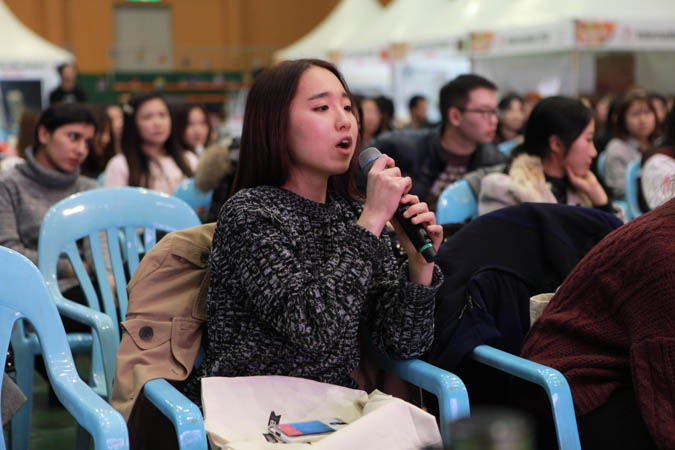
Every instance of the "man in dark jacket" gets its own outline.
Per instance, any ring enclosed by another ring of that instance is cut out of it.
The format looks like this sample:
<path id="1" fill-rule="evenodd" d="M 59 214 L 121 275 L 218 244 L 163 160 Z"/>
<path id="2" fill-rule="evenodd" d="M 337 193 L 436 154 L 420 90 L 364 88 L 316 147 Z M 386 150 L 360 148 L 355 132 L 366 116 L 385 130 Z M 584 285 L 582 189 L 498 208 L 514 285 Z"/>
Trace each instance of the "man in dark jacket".
<path id="1" fill-rule="evenodd" d="M 444 189 L 450 184 L 462 178 L 465 173 L 482 167 L 491 166 L 504 162 L 507 158 L 492 144 L 495 134 L 498 121 L 497 110 L 496 86 L 488 80 L 477 75 L 470 74 L 459 76 L 442 87 L 440 93 L 440 110 L 442 118 L 442 124 L 440 128 L 428 130 L 398 130 L 380 136 L 373 145 L 396 160 L 397 165 L 406 176 L 411 176 L 413 180 L 412 193 L 428 203 L 430 209 L 435 209 L 438 198 Z"/>
<path id="2" fill-rule="evenodd" d="M 66 103 L 87 102 L 87 95 L 76 85 L 77 70 L 74 64 L 64 63 L 57 68 L 61 81 L 60 86 L 55 89 L 50 93 L 49 100 L 49 104 L 52 105 L 58 103 Z"/>

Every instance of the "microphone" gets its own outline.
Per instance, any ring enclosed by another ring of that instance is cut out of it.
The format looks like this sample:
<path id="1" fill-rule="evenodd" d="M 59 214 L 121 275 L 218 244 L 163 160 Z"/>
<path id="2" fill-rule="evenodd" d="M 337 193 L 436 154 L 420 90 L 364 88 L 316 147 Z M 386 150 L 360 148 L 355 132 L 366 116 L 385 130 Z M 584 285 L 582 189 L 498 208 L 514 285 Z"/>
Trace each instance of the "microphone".
<path id="1" fill-rule="evenodd" d="M 417 251 L 423 255 L 424 259 L 428 262 L 434 262 L 436 255 L 436 251 L 431 240 L 426 231 L 421 224 L 413 224 L 410 219 L 403 216 L 409 205 L 399 204 L 394 216 Z M 359 163 L 362 178 L 367 180 L 367 175 L 373 164 L 382 154 L 376 147 L 370 147 L 360 152 L 359 159 Z"/>

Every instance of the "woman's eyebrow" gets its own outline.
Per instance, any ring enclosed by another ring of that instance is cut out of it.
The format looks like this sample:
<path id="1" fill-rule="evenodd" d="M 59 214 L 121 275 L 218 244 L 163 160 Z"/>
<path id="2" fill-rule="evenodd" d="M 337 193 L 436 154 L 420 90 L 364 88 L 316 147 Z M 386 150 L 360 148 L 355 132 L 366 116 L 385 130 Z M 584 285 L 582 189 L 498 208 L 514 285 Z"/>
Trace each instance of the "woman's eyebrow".
<path id="1" fill-rule="evenodd" d="M 308 101 L 311 101 L 316 99 L 325 97 L 329 96 L 329 92 L 325 91 L 325 92 L 318 93 L 313 95 L 308 98 Z M 342 95 L 342 97 L 345 98 L 349 98 L 349 96 L 343 90 Z"/>

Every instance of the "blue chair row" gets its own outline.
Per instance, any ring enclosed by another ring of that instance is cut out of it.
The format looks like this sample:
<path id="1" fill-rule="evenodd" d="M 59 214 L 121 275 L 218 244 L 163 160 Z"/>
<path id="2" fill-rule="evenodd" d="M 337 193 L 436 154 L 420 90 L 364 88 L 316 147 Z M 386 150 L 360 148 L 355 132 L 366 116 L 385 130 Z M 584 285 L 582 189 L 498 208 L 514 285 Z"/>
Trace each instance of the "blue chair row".
<path id="1" fill-rule="evenodd" d="M 127 303 L 125 275 L 118 237 L 121 230 L 125 238 L 121 241 L 126 245 L 128 274 L 133 275 L 139 263 L 139 246 L 135 244 L 139 227 L 144 229 L 144 248 L 151 248 L 155 242 L 155 229 L 170 231 L 200 224 L 195 214 L 184 202 L 169 196 L 144 189 L 128 188 L 92 190 L 74 195 L 54 206 L 45 217 L 40 236 L 39 264 L 53 299 L 62 314 L 90 325 L 96 332 L 92 338 L 94 354 L 92 364 L 94 387 L 105 398 L 110 397 L 116 352 L 119 342 L 119 321 L 125 318 Z M 455 376 L 421 361 L 393 361 L 375 354 L 380 366 L 436 395 L 441 406 L 441 429 L 445 443 L 449 441 L 449 423 L 470 413 L 465 385 Z M 206 448 L 203 420 L 198 408 L 164 380 L 153 380 L 144 387 L 145 396 L 170 418 L 176 429 L 181 448 Z M 59 291 L 56 276 L 56 263 L 62 252 L 68 256 L 90 304 L 89 308 L 64 299 Z M 473 356 L 478 359 L 488 351 L 492 359 L 483 358 L 482 362 L 502 361 L 500 369 L 509 368 L 514 375 L 529 377 L 530 381 L 542 380 L 534 375 L 542 373 L 542 367 L 503 352 L 483 346 Z M 83 237 L 89 238 L 96 277 L 99 282 L 100 298 L 97 294 L 82 261 L 76 242 Z M 106 232 L 120 313 L 118 317 L 107 274 L 99 234 L 102 230 Z M 560 375 L 559 391 L 550 391 L 552 396 L 562 397 L 566 388 L 569 399 L 569 389 Z M 568 408 L 555 417 L 566 417 L 574 424 L 574 414 Z M 566 403 L 557 401 L 551 404 L 565 408 Z M 566 427 L 561 422 L 558 433 Z M 571 444 L 561 448 L 577 448 Z M 134 205 L 130 212 L 129 205 Z"/>
<path id="2" fill-rule="evenodd" d="M 40 272 L 27 258 L 12 250 L 0 246 L 0 265 L 3 269 L 0 274 L 0 348 L 6 349 L 9 345 L 11 332 L 15 322 L 29 321 L 34 331 L 30 332 L 35 339 L 43 356 L 49 380 L 59 400 L 75 419 L 93 438 L 96 449 L 129 449 L 129 443 L 126 425 L 122 416 L 95 393 L 78 376 L 68 344 L 61 320 Z M 12 449 L 29 449 L 29 430 L 12 427 L 10 431 Z M 4 367 L 6 354 L 4 350 L 0 354 L 0 364 Z M 0 442 L 0 449 L 6 449 L 4 438 Z M 23 405 L 22 410 L 26 409 L 27 405 Z M 14 348 L 16 355 L 18 350 Z"/>
<path id="3" fill-rule="evenodd" d="M 133 275 L 138 265 L 142 248 L 149 249 L 156 243 L 156 230 L 168 232 L 201 224 L 193 209 L 180 199 L 153 191 L 137 188 L 102 188 L 73 195 L 54 205 L 45 216 L 41 227 L 38 252 L 38 264 L 52 299 L 61 314 L 91 327 L 95 331 L 90 335 L 69 336 L 76 350 L 91 348 L 92 356 L 91 382 L 93 390 L 106 399 L 111 396 L 116 352 L 120 341 L 119 322 L 125 318 L 128 301 L 126 291 L 126 273 Z M 12 339 L 16 353 L 22 355 L 21 364 L 17 363 L 17 382 L 23 391 L 31 394 L 34 356 L 40 351 L 35 345 L 35 339 L 23 329 L 17 330 Z M 81 305 L 63 297 L 59 289 L 57 275 L 57 262 L 63 253 L 67 256 L 87 299 L 88 306 Z M 13 436 L 29 436 L 31 404 L 22 408 L 12 426 Z M 87 269 L 81 256 L 77 241 L 88 237 L 93 267 Z M 105 233 L 108 253 L 114 280 L 114 295 L 109 280 L 99 232 Z M 143 246 L 137 243 L 139 230 L 143 231 Z M 95 289 L 89 271 L 94 275 L 99 289 Z M 14 448 L 29 448 L 23 445 Z"/>

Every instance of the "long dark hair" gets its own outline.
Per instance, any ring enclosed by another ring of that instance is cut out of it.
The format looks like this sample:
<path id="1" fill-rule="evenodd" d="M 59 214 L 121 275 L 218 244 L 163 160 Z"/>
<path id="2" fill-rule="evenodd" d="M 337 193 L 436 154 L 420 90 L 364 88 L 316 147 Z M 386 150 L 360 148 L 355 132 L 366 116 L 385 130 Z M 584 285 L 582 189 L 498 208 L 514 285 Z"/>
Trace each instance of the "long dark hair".
<path id="1" fill-rule="evenodd" d="M 563 143 L 565 147 L 565 154 L 569 151 L 570 147 L 586 128 L 592 120 L 592 113 L 585 105 L 578 100 L 571 98 L 559 96 L 545 98 L 538 102 L 531 112 L 525 127 L 524 142 L 513 151 L 514 156 L 525 153 L 546 159 L 550 151 L 549 142 L 550 136 L 557 136 Z"/>
<path id="2" fill-rule="evenodd" d="M 108 162 L 116 154 L 113 134 L 112 133 L 112 125 L 110 117 L 107 115 L 105 107 L 99 107 L 92 110 L 98 124 L 98 131 L 94 140 L 93 145 L 81 167 L 81 174 L 90 177 L 95 178 L 104 171 Z M 103 134 L 108 136 L 108 143 L 104 145 L 101 143 Z"/>
<path id="3" fill-rule="evenodd" d="M 174 107 L 172 116 L 173 118 L 173 125 L 172 127 L 175 131 L 175 135 L 181 147 L 186 150 L 194 151 L 195 149 L 190 146 L 184 139 L 185 130 L 188 126 L 190 112 L 194 109 L 198 109 L 202 111 L 208 128 L 207 137 L 204 147 L 206 148 L 210 143 L 212 128 L 210 121 L 208 119 L 208 114 L 204 106 L 197 104 L 179 104 Z"/>
<path id="4" fill-rule="evenodd" d="M 288 179 L 291 157 L 289 142 L 289 110 L 290 104 L 295 95 L 300 78 L 305 71 L 313 66 L 323 68 L 334 74 L 339 80 L 353 104 L 355 104 L 347 85 L 339 71 L 331 64 L 325 61 L 316 59 L 300 59 L 280 63 L 264 71 L 256 79 L 249 92 L 245 110 L 238 167 L 232 191 L 232 195 L 242 189 L 261 185 L 282 186 Z M 354 199 L 358 197 L 353 178 L 353 173 L 357 165 L 360 142 L 356 142 L 356 149 L 346 173 L 329 177 L 329 188 L 345 198 Z"/>
<path id="5" fill-rule="evenodd" d="M 142 152 L 142 141 L 136 123 L 136 117 L 141 106 L 148 101 L 155 99 L 161 100 L 167 108 L 167 113 L 171 114 L 168 105 L 161 95 L 157 93 L 145 93 L 134 96 L 130 99 L 128 105 L 124 110 L 124 126 L 122 136 L 122 152 L 126 158 L 129 169 L 129 186 L 149 187 L 149 162 L 148 157 Z M 168 140 L 163 144 L 166 151 L 186 177 L 191 177 L 193 172 L 186 160 L 184 156 L 183 151 L 179 146 L 175 137 L 174 128 L 172 125 Z"/>
<path id="6" fill-rule="evenodd" d="M 497 127 L 496 133 L 499 141 L 503 141 L 507 139 L 503 135 L 503 125 L 504 127 L 502 116 L 504 112 L 510 109 L 511 105 L 514 101 L 520 102 L 522 108 L 523 101 L 521 97 L 517 94 L 512 92 L 507 94 L 499 101 L 497 109 L 498 109 L 500 116 Z M 516 130 L 518 133 L 522 130 Z"/>

